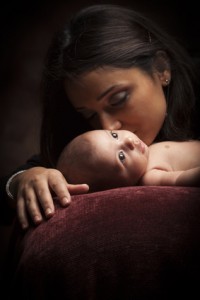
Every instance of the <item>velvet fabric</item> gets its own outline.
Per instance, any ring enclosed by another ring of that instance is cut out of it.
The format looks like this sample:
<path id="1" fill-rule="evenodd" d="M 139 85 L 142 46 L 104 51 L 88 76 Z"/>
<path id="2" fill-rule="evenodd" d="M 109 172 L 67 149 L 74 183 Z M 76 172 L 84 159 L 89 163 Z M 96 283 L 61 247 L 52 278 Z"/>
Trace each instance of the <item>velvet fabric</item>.
<path id="1" fill-rule="evenodd" d="M 174 299 L 200 299 L 200 188 L 176 187 L 148 187 L 142 186 L 121 188 L 83 195 L 73 196 L 71 205 L 64 209 L 57 205 L 55 215 L 49 220 L 44 222 L 39 226 L 19 235 L 12 246 L 14 253 L 14 263 L 12 267 L 12 274 L 9 278 L 9 286 L 10 298 L 29 299 L 39 300 L 46 299 L 92 300 L 94 299 L 109 300 Z"/>

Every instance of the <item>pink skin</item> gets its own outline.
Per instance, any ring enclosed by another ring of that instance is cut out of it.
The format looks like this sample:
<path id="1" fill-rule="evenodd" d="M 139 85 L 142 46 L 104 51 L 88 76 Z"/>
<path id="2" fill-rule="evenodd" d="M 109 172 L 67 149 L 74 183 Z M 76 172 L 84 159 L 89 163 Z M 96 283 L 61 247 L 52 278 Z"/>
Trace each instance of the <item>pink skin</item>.
<path id="1" fill-rule="evenodd" d="M 91 131 L 84 134 L 84 139 L 89 141 L 95 154 L 89 157 L 89 163 L 93 164 L 93 161 L 98 168 L 99 175 L 102 171 L 105 178 L 107 177 L 109 183 L 112 179 L 114 185 L 118 186 L 127 185 L 135 185 L 139 180 L 146 170 L 148 160 L 149 150 L 146 144 L 143 143 L 136 135 L 129 131 L 125 130 L 106 131 L 102 130 L 94 130 L 96 131 Z"/>

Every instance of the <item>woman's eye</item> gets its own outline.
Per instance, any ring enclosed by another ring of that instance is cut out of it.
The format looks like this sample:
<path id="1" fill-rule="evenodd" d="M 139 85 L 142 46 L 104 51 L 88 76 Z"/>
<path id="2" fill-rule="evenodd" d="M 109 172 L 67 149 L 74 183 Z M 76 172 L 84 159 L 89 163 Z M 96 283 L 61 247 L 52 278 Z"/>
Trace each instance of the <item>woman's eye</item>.
<path id="1" fill-rule="evenodd" d="M 120 92 L 116 94 L 115 94 L 111 97 L 109 101 L 111 106 L 119 106 L 123 105 L 126 100 L 128 99 L 129 93 L 127 91 L 123 91 L 121 92 Z"/>
<path id="2" fill-rule="evenodd" d="M 112 132 L 111 130 L 111 134 L 113 138 L 118 139 L 118 134 L 116 132 Z"/>
<path id="3" fill-rule="evenodd" d="M 118 155 L 119 158 L 121 162 L 124 162 L 125 158 L 125 155 L 123 151 L 120 151 Z"/>

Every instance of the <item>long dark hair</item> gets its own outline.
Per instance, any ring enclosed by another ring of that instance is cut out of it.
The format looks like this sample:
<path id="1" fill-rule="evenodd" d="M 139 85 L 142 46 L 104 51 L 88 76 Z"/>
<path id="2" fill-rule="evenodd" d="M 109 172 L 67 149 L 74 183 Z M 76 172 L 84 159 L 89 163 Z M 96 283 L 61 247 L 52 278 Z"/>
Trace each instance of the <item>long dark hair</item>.
<path id="1" fill-rule="evenodd" d="M 139 13 L 125 7 L 107 4 L 108 5 L 94 5 L 83 9 L 71 18 L 63 30 L 56 34 L 48 53 L 45 67 L 43 83 L 43 118 L 41 132 L 41 156 L 45 165 L 54 167 L 59 154 L 66 143 L 79 134 L 87 130 L 91 129 L 87 123 L 73 108 L 65 93 L 63 83 L 64 79 L 74 80 L 84 73 L 106 65 L 121 68 L 137 67 L 147 72 L 152 76 L 152 65 L 153 59 L 158 51 L 164 51 L 168 58 L 170 64 L 171 74 L 171 82 L 166 96 L 168 116 L 156 140 L 183 140 L 190 137 L 190 125 L 191 113 L 194 106 L 195 97 L 193 83 L 193 75 L 192 63 L 189 56 L 179 44 L 148 19 Z"/>

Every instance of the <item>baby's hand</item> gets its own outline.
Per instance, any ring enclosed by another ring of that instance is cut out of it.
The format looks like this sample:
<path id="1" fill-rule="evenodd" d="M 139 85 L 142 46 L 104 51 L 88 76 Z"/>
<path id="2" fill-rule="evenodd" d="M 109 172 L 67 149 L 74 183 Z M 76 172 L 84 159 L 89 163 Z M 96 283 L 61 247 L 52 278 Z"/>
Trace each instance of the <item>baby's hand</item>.
<path id="1" fill-rule="evenodd" d="M 71 201 L 70 193 L 73 194 L 84 193 L 88 192 L 89 188 L 87 184 L 80 184 L 74 185 L 68 184 L 61 172 L 56 169 L 49 169 L 41 167 L 34 167 L 23 172 L 16 176 L 13 180 L 11 188 L 12 192 L 15 196 L 16 205 L 18 218 L 21 225 L 23 229 L 29 228 L 29 223 L 28 219 L 31 218 L 33 222 L 37 225 L 41 223 L 43 219 L 43 213 L 47 219 L 53 216 L 55 209 L 52 196 L 55 196 L 61 205 L 65 207 L 69 205 Z"/>

